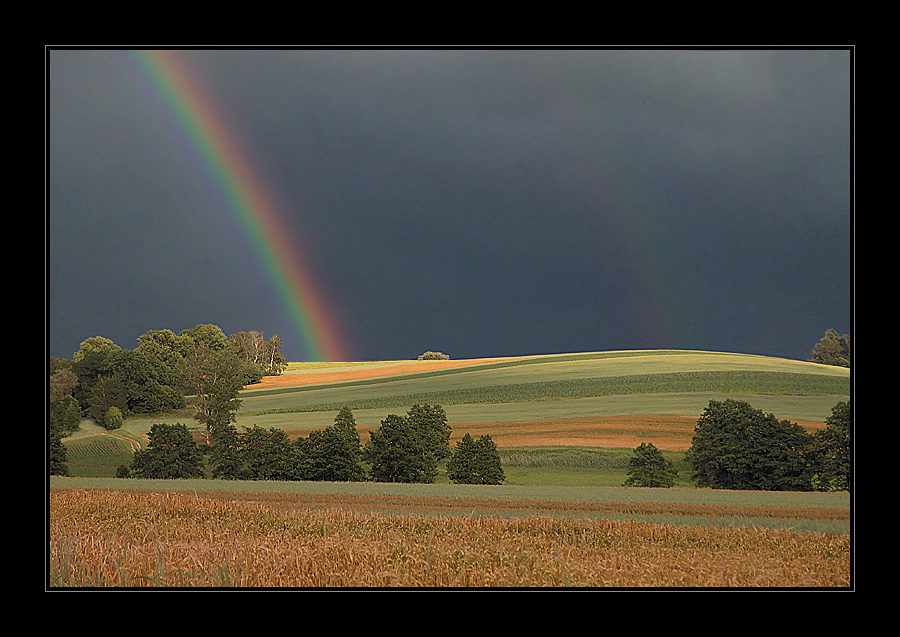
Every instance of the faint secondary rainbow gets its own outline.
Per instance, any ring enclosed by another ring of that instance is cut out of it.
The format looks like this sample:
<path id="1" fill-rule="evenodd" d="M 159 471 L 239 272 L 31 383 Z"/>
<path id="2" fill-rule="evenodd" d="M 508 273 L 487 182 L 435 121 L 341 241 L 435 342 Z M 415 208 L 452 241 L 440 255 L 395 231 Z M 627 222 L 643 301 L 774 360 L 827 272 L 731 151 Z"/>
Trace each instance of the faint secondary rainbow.
<path id="1" fill-rule="evenodd" d="M 264 178 L 248 158 L 248 149 L 242 145 L 233 126 L 228 123 L 212 99 L 204 90 L 202 81 L 192 74 L 181 58 L 183 54 L 178 51 L 129 51 L 153 91 L 169 110 L 184 135 L 189 139 L 215 183 L 219 186 L 258 257 L 306 349 L 308 357 L 316 361 L 351 361 L 349 350 L 330 311 L 324 294 L 319 288 L 302 256 L 302 250 L 286 226 L 284 216 Z"/>

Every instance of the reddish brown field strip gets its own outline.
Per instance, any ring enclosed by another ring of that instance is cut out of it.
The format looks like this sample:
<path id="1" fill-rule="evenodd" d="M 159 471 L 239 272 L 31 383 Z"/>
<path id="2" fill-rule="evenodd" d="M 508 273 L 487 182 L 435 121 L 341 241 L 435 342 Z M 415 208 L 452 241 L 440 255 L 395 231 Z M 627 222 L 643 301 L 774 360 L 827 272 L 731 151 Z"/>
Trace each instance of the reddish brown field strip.
<path id="1" fill-rule="evenodd" d="M 697 418 L 692 416 L 674 415 L 626 415 L 622 416 L 607 416 L 519 421 L 468 423 L 450 423 L 452 428 L 451 445 L 468 433 L 474 438 L 489 434 L 498 447 L 573 446 L 607 448 L 634 448 L 643 443 L 651 443 L 659 449 L 674 451 L 686 451 L 691 445 Z M 795 421 L 809 431 L 826 427 L 823 422 Z M 365 441 L 376 426 L 359 425 L 357 428 Z M 288 432 L 291 438 L 308 435 L 307 430 L 293 430 Z"/>
<path id="2" fill-rule="evenodd" d="M 335 372 L 324 372 L 294 373 L 277 376 L 266 376 L 258 383 L 248 386 L 247 389 L 264 389 L 323 384 L 353 380 L 376 378 L 454 368 L 504 360 L 503 358 L 484 358 L 480 359 L 425 361 L 419 361 L 411 363 L 403 363 L 374 368 L 367 368 L 343 370 Z"/>

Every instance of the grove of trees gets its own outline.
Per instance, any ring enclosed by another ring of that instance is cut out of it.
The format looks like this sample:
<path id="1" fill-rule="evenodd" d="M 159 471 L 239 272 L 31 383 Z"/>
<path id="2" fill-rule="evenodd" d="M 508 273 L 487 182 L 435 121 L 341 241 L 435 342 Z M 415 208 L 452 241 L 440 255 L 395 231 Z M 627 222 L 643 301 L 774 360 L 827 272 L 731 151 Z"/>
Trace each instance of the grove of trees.
<path id="1" fill-rule="evenodd" d="M 185 407 L 185 396 L 190 396 L 198 418 L 208 429 L 230 421 L 229 414 L 237 410 L 237 392 L 245 385 L 257 382 L 265 375 L 279 375 L 286 367 L 278 335 L 266 341 L 259 332 L 243 332 L 227 337 L 216 325 L 199 325 L 176 334 L 170 330 L 152 330 L 138 337 L 136 349 L 124 349 L 101 335 L 85 339 L 71 360 L 51 358 L 49 368 L 49 408 L 50 424 L 64 433 L 75 431 L 82 416 L 91 418 L 100 426 L 113 430 L 131 415 L 170 412 Z"/>
<path id="2" fill-rule="evenodd" d="M 438 472 L 438 463 L 447 458 L 450 481 L 471 484 L 500 484 L 504 478 L 497 449 L 488 435 L 474 442 L 468 433 L 454 452 L 449 447 L 450 429 L 442 406 L 427 403 L 413 405 L 405 416 L 388 414 L 363 449 L 352 411 L 347 407 L 341 408 L 330 426 L 291 440 L 284 430 L 276 428 L 245 427 L 241 433 L 230 423 L 218 424 L 212 429 L 213 441 L 212 445 L 197 445 L 184 424 L 155 424 L 150 428 L 150 446 L 135 453 L 132 468 L 120 467 L 119 476 L 164 479 L 205 477 L 207 470 L 213 478 L 238 480 L 323 481 L 434 482 Z"/>
<path id="3" fill-rule="evenodd" d="M 723 401 L 711 401 L 699 419 L 686 458 L 694 470 L 692 478 L 699 487 L 728 489 L 790 491 L 850 489 L 851 484 L 851 435 L 849 402 L 841 402 L 835 405 L 824 429 L 810 435 L 799 425 L 754 408 L 745 401 L 727 399 Z"/>

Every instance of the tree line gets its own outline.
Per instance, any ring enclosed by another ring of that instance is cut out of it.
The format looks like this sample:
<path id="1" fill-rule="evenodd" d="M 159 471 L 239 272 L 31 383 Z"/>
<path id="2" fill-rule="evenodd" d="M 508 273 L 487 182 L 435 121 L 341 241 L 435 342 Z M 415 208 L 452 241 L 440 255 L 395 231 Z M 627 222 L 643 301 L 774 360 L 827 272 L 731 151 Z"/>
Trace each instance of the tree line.
<path id="1" fill-rule="evenodd" d="M 331 426 L 291 440 L 284 430 L 276 428 L 245 427 L 241 433 L 231 423 L 214 428 L 212 445 L 198 445 L 186 425 L 158 423 L 150 427 L 148 447 L 135 452 L 131 467 L 120 467 L 117 476 L 152 479 L 203 478 L 234 480 L 327 481 L 364 481 L 410 483 L 433 483 L 437 480 L 439 463 L 446 461 L 447 474 L 451 482 L 473 484 L 501 484 L 505 479 L 498 450 L 489 435 L 484 435 L 475 440 L 467 433 L 453 450 L 449 444 L 452 431 L 442 406 L 427 403 L 413 405 L 405 415 L 389 414 L 372 433 L 365 445 L 361 443 L 352 410 L 347 407 L 340 408 Z"/>
<path id="2" fill-rule="evenodd" d="M 849 401 L 841 401 L 834 406 L 824 428 L 810 434 L 799 425 L 754 408 L 746 401 L 727 399 L 723 401 L 712 400 L 699 418 L 685 459 L 693 469 L 692 480 L 699 488 L 781 491 L 842 491 L 851 489 L 852 478 L 851 410 Z M 649 442 L 638 446 L 630 462 L 625 486 L 670 487 L 674 485 L 677 474 L 673 463 Z"/>

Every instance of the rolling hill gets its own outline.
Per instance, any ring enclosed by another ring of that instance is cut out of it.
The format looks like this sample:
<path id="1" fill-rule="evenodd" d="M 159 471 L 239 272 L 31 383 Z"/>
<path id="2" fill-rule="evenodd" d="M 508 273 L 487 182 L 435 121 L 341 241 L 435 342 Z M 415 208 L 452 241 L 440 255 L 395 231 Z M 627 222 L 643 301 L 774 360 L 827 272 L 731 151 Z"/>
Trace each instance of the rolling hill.
<path id="1" fill-rule="evenodd" d="M 696 419 L 710 401 L 728 397 L 749 401 L 753 406 L 812 428 L 820 426 L 838 401 L 850 399 L 850 373 L 848 369 L 786 359 L 730 353 L 652 350 L 552 355 L 458 361 L 402 361 L 348 365 L 294 365 L 282 377 L 274 377 L 244 390 L 238 426 L 280 427 L 298 432 L 329 425 L 340 405 L 351 406 L 361 431 L 376 427 L 388 413 L 403 413 L 415 402 L 435 402 L 444 406 L 455 435 L 489 433 L 500 447 L 556 444 L 609 447 L 635 446 L 644 440 L 675 451 L 688 448 Z"/>

